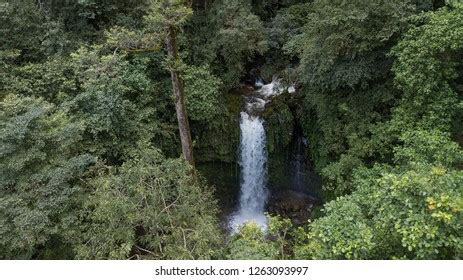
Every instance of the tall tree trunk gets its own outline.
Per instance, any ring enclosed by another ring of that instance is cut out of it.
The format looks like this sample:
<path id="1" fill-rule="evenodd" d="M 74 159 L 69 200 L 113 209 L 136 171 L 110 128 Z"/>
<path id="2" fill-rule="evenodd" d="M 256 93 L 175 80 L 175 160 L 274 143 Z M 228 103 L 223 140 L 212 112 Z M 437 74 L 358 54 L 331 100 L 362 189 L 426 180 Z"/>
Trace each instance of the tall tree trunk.
<path id="1" fill-rule="evenodd" d="M 183 85 L 183 81 L 178 71 L 174 66 L 170 70 L 173 89 L 173 93 L 175 100 L 176 113 L 178 121 L 182 151 L 184 157 L 190 165 L 194 166 L 193 148 L 192 143 L 191 134 L 188 121 L 185 104 L 184 92 Z M 170 61 L 175 62 L 178 57 L 178 51 L 176 41 L 176 33 L 172 26 L 169 30 L 168 35 L 166 39 L 166 43 L 168 54 Z"/>

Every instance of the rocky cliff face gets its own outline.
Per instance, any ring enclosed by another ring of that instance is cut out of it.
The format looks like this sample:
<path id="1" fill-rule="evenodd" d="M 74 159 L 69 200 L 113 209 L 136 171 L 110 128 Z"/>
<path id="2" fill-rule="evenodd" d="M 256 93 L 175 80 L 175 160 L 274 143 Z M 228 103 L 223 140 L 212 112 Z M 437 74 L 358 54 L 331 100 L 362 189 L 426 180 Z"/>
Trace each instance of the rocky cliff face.
<path id="1" fill-rule="evenodd" d="M 226 95 L 224 100 L 223 113 L 215 120 L 206 124 L 191 124 L 192 130 L 196 160 L 199 162 L 235 162 L 237 159 L 237 151 L 239 144 L 239 115 L 242 102 L 242 94 L 238 91 L 232 91 Z"/>
<path id="2" fill-rule="evenodd" d="M 295 224 L 305 223 L 310 217 L 314 206 L 321 204 L 318 195 L 321 182 L 317 174 L 311 171 L 308 161 L 308 144 L 302 143 L 304 139 L 298 118 L 300 114 L 301 95 L 286 91 L 268 100 L 263 110 L 259 114 L 264 120 L 268 157 L 268 182 L 267 186 L 270 192 L 270 196 L 266 209 L 271 213 L 291 218 Z M 193 126 L 193 134 L 195 138 L 195 149 L 197 160 L 201 163 L 200 170 L 216 188 L 216 194 L 222 206 L 222 216 L 226 218 L 235 208 L 238 202 L 240 172 L 237 164 L 240 135 L 240 128 L 239 117 L 245 100 L 252 98 L 254 89 L 250 86 L 243 87 L 229 92 L 225 101 L 223 115 L 206 126 Z M 296 155 L 301 161 L 296 169 L 293 162 Z M 294 148 L 299 145 L 299 149 Z M 225 166 L 228 168 L 219 168 Z"/>
<path id="3" fill-rule="evenodd" d="M 192 123 L 191 125 L 195 151 L 195 157 L 198 162 L 212 162 L 216 161 L 227 162 L 235 162 L 237 159 L 237 152 L 239 144 L 239 114 L 243 105 L 243 98 L 249 94 L 252 90 L 247 85 L 229 92 L 224 100 L 224 111 L 217 119 L 207 124 Z M 288 147 L 291 142 L 294 124 L 294 117 L 287 103 L 289 99 L 286 93 L 273 98 L 267 105 L 262 115 L 265 121 L 265 126 L 267 137 L 267 147 L 269 154 L 277 153 Z"/>

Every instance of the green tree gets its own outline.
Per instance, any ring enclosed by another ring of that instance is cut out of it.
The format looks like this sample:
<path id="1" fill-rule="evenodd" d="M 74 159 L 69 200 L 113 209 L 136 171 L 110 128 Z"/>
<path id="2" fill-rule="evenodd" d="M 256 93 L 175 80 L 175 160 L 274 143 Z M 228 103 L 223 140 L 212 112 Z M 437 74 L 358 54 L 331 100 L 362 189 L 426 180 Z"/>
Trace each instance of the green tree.
<path id="1" fill-rule="evenodd" d="M 301 78 L 308 86 L 323 90 L 336 90 L 343 88 L 366 87 L 369 81 L 383 77 L 389 70 L 390 60 L 386 59 L 385 55 L 388 48 L 388 43 L 395 39 L 405 27 L 404 18 L 412 13 L 413 7 L 409 1 L 394 0 L 383 4 L 380 0 L 364 2 L 355 0 L 339 1 L 316 0 L 310 7 L 311 11 L 303 32 L 287 43 L 286 50 L 300 54 L 300 70 L 302 74 Z"/>
<path id="2" fill-rule="evenodd" d="M 156 150 L 143 145 L 138 147 L 132 155 L 132 159 L 126 162 L 119 168 L 106 167 L 97 170 L 97 176 L 88 182 L 93 191 L 85 206 L 89 214 L 83 225 L 83 243 L 77 247 L 77 257 L 87 259 L 116 259 L 137 258 L 160 259 L 206 259 L 217 257 L 220 252 L 221 234 L 218 228 L 217 206 L 210 190 L 199 177 L 191 177 L 191 166 L 178 159 L 166 159 Z"/>
<path id="3" fill-rule="evenodd" d="M 396 106 L 400 96 L 400 89 L 393 86 L 391 68 L 394 59 L 388 54 L 401 36 L 410 26 L 408 18 L 423 9 L 430 9 L 434 6 L 431 1 L 390 1 L 384 5 L 375 0 L 365 3 L 354 0 L 350 1 L 328 1 L 320 0 L 304 7 L 308 10 L 307 22 L 302 32 L 287 43 L 284 47 L 290 54 L 297 54 L 301 60 L 298 70 L 305 97 L 301 119 L 305 134 L 308 136 L 316 167 L 325 178 L 324 188 L 335 195 L 346 194 L 353 190 L 352 181 L 352 173 L 357 167 L 370 166 L 376 161 L 390 163 L 393 153 L 393 147 L 398 141 L 390 129 L 385 128 L 384 123 L 392 118 L 391 108 Z"/>
<path id="4" fill-rule="evenodd" d="M 463 161 L 463 152 L 460 146 L 452 141 L 450 132 L 452 120 L 460 107 L 457 95 L 453 88 L 458 77 L 458 67 L 463 46 L 461 38 L 463 27 L 462 6 L 452 7 L 447 7 L 413 18 L 416 26 L 411 28 L 392 52 L 397 58 L 393 68 L 396 84 L 404 93 L 392 111 L 391 120 L 377 124 L 371 141 L 381 143 L 393 152 L 393 159 L 390 164 L 377 164 L 370 168 L 353 168 L 351 185 L 352 193 L 327 205 L 326 216 L 316 220 L 311 226 L 305 240 L 298 248 L 299 255 L 311 258 L 363 258 L 374 259 L 395 258 L 418 259 L 461 259 L 463 239 L 461 235 L 463 171 L 455 168 Z M 341 180 L 338 184 L 346 183 Z"/>
<path id="5" fill-rule="evenodd" d="M 410 29 L 398 45 L 394 48 L 392 53 L 396 58 L 394 65 L 395 80 L 397 87 L 404 92 L 400 104 L 394 110 L 394 116 L 390 124 L 392 129 L 398 134 L 402 131 L 409 131 L 419 128 L 427 130 L 436 129 L 448 131 L 456 112 L 462 109 L 461 97 L 455 92 L 455 82 L 459 75 L 458 70 L 461 64 L 463 45 L 463 5 L 458 5 L 454 7 L 445 7 L 435 12 L 431 12 L 422 17 L 416 19 L 417 26 Z"/>
<path id="6" fill-rule="evenodd" d="M 267 49 L 267 41 L 265 35 L 265 30 L 263 24 L 258 17 L 252 13 L 250 1 L 239 0 L 227 1 L 218 0 L 214 2 L 214 6 L 211 10 L 211 19 L 215 28 L 215 32 L 211 41 L 213 48 L 214 58 L 213 65 L 216 73 L 221 77 L 226 87 L 231 88 L 237 86 L 244 73 L 246 63 L 252 60 L 256 55 L 263 54 Z"/>
<path id="7" fill-rule="evenodd" d="M 395 258 L 418 259 L 461 259 L 463 240 L 461 234 L 463 173 L 437 165 L 418 164 L 404 169 L 378 165 L 371 169 L 357 170 L 354 182 L 357 190 L 352 194 L 327 205 L 325 216 L 314 221 L 305 239 L 297 249 L 297 256 L 301 258 L 330 259 L 391 259 Z"/>
<path id="8" fill-rule="evenodd" d="M 220 91 L 222 83 L 218 78 L 212 75 L 207 67 L 193 67 L 188 68 L 185 72 L 184 77 L 185 81 L 186 103 L 190 119 L 194 121 L 199 121 L 206 125 L 211 122 L 225 109 L 221 102 L 221 96 Z"/>
<path id="9" fill-rule="evenodd" d="M 226 247 L 226 258 L 229 259 L 239 260 L 286 259 L 291 258 L 290 246 L 293 244 L 289 241 L 292 228 L 291 220 L 275 216 L 268 216 L 268 226 L 264 231 L 260 226 L 253 222 L 246 223 L 239 228 L 238 232 L 233 234 L 229 242 Z"/>
<path id="10" fill-rule="evenodd" d="M 167 58 L 167 67 L 170 71 L 177 117 L 183 156 L 188 163 L 194 166 L 193 147 L 191 135 L 185 103 L 185 99 L 183 79 L 181 75 L 181 70 L 182 64 L 178 54 L 177 36 L 186 21 L 192 13 L 191 9 L 186 6 L 185 0 L 157 0 L 151 2 L 150 11 L 145 19 L 149 30 L 157 34 L 165 40 L 166 47 L 168 55 Z"/>
<path id="11" fill-rule="evenodd" d="M 54 254 L 60 250 L 53 251 L 54 243 L 66 243 L 75 228 L 77 220 L 75 212 L 76 199 L 82 191 L 76 183 L 88 166 L 94 163 L 95 158 L 76 149 L 82 136 L 82 126 L 78 123 L 71 122 L 68 116 L 53 105 L 38 98 L 17 96 L 12 94 L 4 97 L 1 102 L 0 132 L 0 194 L 0 258 L 16 258 L 21 259 L 35 257 L 43 257 L 63 256 L 68 257 L 69 248 L 62 247 L 62 253 Z"/>
<path id="12" fill-rule="evenodd" d="M 38 60 L 44 51 L 41 44 L 41 38 L 43 38 L 46 33 L 45 25 L 42 24 L 45 18 L 33 1 L 29 0 L 22 0 L 18 1 L 3 1 L 0 4 L 0 20 L 1 24 L 0 31 L 0 50 L 10 50 L 15 49 L 19 51 L 24 60 Z"/>

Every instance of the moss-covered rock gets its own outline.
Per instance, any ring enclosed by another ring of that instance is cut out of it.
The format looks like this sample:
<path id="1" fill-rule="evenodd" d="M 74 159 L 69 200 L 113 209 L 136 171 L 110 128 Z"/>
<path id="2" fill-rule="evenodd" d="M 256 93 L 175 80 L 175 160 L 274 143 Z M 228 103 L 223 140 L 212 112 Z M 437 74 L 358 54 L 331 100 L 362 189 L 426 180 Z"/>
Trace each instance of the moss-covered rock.
<path id="1" fill-rule="evenodd" d="M 218 117 L 206 124 L 204 123 L 192 123 L 191 125 L 194 142 L 195 158 L 197 162 L 209 162 L 213 161 L 228 162 L 234 162 L 237 158 L 237 151 L 240 137 L 239 124 L 239 114 L 241 109 L 242 99 L 239 93 L 231 92 L 226 95 L 224 104 L 222 109 L 223 113 L 218 115 Z"/>
<path id="2" fill-rule="evenodd" d="M 191 126 L 193 135 L 196 161 L 201 162 L 209 162 L 213 161 L 228 162 L 232 162 L 237 161 L 237 154 L 239 146 L 240 136 L 240 130 L 239 123 L 243 102 L 243 96 L 249 93 L 249 89 L 243 88 L 230 91 L 225 97 L 222 109 L 223 113 L 213 120 L 207 123 L 196 122 L 192 122 Z M 264 124 L 267 136 L 267 148 L 270 155 L 278 153 L 286 149 L 291 142 L 295 120 L 288 104 L 294 99 L 287 93 L 274 97 L 268 104 L 262 116 L 265 120 Z"/>
<path id="3" fill-rule="evenodd" d="M 264 125 L 266 130 L 268 152 L 271 154 L 280 151 L 284 149 L 288 146 L 291 141 L 293 132 L 294 124 L 294 118 L 288 105 L 288 94 L 283 94 L 273 98 L 271 102 L 267 106 L 263 114 L 263 117 L 265 121 Z"/>

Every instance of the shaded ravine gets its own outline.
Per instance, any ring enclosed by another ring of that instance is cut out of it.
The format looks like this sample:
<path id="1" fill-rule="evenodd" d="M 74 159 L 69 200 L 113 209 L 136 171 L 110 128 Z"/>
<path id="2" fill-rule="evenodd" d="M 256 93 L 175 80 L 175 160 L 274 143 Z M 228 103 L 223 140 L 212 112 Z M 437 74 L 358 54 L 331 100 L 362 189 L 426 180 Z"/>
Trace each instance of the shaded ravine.
<path id="1" fill-rule="evenodd" d="M 220 207 L 220 218 L 223 229 L 230 233 L 236 232 L 241 225 L 247 222 L 254 221 L 263 228 L 267 227 L 265 211 L 272 215 L 280 215 L 291 219 L 297 224 L 307 222 L 311 209 L 319 200 L 316 194 L 320 184 L 317 175 L 306 162 L 307 150 L 308 146 L 299 126 L 295 126 L 291 141 L 288 145 L 270 153 L 268 139 L 269 134 L 267 130 L 273 128 L 266 123 L 268 116 L 266 107 L 273 106 L 273 102 L 277 102 L 273 97 L 285 92 L 291 96 L 290 88 L 283 87 L 275 78 L 272 83 L 264 84 L 263 80 L 256 80 L 253 91 L 248 84 L 237 90 L 244 101 L 239 117 L 239 125 L 240 137 L 237 149 L 237 162 L 227 162 L 213 161 L 200 163 L 198 167 L 200 171 L 215 188 Z M 291 97 L 286 94 L 286 99 Z M 274 114 L 280 114 L 276 110 Z"/>

